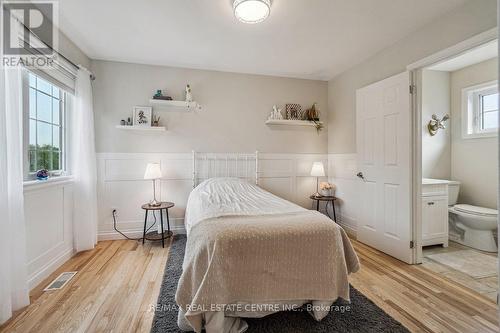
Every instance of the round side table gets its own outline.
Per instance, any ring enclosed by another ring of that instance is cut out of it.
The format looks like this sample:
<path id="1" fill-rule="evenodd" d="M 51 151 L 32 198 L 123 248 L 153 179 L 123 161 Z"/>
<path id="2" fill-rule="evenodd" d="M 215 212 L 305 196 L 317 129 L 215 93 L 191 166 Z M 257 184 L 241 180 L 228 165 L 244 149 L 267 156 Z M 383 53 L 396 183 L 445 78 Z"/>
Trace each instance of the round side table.
<path id="1" fill-rule="evenodd" d="M 170 202 L 161 202 L 160 206 L 150 206 L 149 203 L 142 205 L 141 208 L 145 210 L 145 215 L 144 226 L 143 237 L 142 241 L 144 245 L 145 239 L 155 241 L 162 240 L 162 247 L 164 247 L 164 240 L 172 236 L 172 231 L 170 230 L 169 217 L 168 209 L 174 207 L 174 203 Z M 157 237 L 147 238 L 146 235 L 147 219 L 149 211 L 157 211 L 160 210 L 160 217 L 161 233 L 161 238 Z M 164 232 L 163 223 L 163 210 L 165 210 L 167 219 L 167 229 L 166 233 Z"/>
<path id="2" fill-rule="evenodd" d="M 334 196 L 325 196 L 317 197 L 311 194 L 310 198 L 311 200 L 316 201 L 316 210 L 319 211 L 319 207 L 320 201 L 326 202 L 326 214 L 332 219 L 328 212 L 328 204 L 331 204 L 333 213 L 333 219 L 336 223 L 335 201 L 338 199 Z"/>

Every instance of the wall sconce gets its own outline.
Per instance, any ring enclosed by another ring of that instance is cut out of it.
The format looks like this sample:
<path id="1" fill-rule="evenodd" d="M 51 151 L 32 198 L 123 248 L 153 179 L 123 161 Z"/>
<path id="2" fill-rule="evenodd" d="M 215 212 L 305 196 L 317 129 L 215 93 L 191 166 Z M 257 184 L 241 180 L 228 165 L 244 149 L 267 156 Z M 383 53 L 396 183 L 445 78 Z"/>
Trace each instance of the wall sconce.
<path id="1" fill-rule="evenodd" d="M 451 117 L 447 114 L 442 117 L 441 121 L 436 114 L 432 114 L 432 120 L 429 121 L 428 126 L 428 130 L 431 136 L 435 136 L 437 133 L 439 129 L 445 129 L 446 127 L 445 125 L 446 121 Z"/>

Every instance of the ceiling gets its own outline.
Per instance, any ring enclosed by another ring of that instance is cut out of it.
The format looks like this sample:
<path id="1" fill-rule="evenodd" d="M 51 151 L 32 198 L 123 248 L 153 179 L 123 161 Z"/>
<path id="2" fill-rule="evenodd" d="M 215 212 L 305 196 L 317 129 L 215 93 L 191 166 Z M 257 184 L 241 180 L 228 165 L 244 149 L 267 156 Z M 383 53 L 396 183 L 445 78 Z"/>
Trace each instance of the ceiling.
<path id="1" fill-rule="evenodd" d="M 263 23 L 250 25 L 239 22 L 232 14 L 232 0 L 65 0 L 59 2 L 60 13 L 59 22 L 61 30 L 91 58 L 118 61 L 280 76 L 323 80 L 327 80 L 361 62 L 407 35 L 469 0 L 273 0 L 270 17 Z"/>
<path id="2" fill-rule="evenodd" d="M 496 40 L 468 51 L 458 56 L 429 67 L 430 70 L 445 71 L 449 72 L 458 70 L 487 60 L 492 59 L 498 56 L 498 41 Z"/>

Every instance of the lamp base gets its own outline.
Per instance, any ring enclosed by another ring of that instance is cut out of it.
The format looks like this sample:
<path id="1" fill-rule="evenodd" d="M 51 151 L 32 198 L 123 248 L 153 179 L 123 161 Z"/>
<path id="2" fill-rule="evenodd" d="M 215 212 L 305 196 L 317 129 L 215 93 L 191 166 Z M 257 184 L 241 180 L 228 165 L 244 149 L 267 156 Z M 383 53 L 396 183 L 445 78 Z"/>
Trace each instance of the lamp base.
<path id="1" fill-rule="evenodd" d="M 153 200 L 149 202 L 149 206 L 152 207 L 156 207 L 161 206 L 161 202 L 156 201 L 156 199 L 153 199 Z"/>

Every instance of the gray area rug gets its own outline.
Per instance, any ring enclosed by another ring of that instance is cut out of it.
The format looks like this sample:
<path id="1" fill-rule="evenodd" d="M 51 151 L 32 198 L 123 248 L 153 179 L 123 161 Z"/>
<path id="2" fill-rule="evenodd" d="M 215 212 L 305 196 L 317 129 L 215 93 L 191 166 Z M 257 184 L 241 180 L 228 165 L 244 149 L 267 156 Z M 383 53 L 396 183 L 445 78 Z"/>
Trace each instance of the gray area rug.
<path id="1" fill-rule="evenodd" d="M 409 332 L 407 329 L 377 306 L 358 291 L 351 286 L 351 303 L 340 300 L 334 305 L 343 306 L 349 305 L 351 311 L 333 311 L 320 322 L 316 322 L 306 311 L 291 311 L 278 313 L 259 319 L 245 319 L 249 326 L 248 333 L 297 333 L 310 332 L 314 333 L 339 332 L 405 332 Z M 178 281 L 181 275 L 186 239 L 185 235 L 176 235 L 171 246 L 168 260 L 158 300 L 151 331 L 152 333 L 169 332 L 182 332 L 177 326 L 177 306 L 175 302 L 175 295 Z"/>

